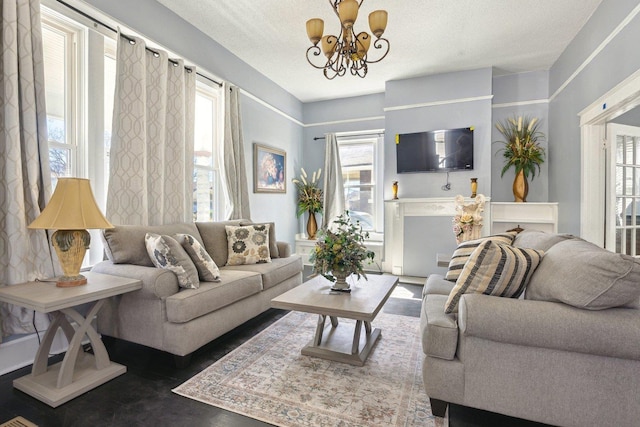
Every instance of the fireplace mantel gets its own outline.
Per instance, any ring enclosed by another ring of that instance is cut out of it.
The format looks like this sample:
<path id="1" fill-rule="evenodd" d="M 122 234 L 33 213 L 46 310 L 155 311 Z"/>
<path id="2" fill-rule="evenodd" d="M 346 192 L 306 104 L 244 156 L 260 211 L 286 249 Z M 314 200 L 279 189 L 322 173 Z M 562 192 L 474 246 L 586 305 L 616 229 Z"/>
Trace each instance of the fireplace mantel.
<path id="1" fill-rule="evenodd" d="M 455 213 L 455 198 L 450 196 L 445 198 L 411 198 L 385 201 L 385 260 L 383 264 L 383 269 L 395 275 L 404 275 L 404 226 L 406 217 L 453 217 Z M 486 197 L 485 202 L 482 235 L 488 235 L 491 227 L 491 213 L 490 198 Z M 465 198 L 465 203 L 473 203 L 476 199 Z M 433 260 L 434 266 L 436 262 L 435 256 Z"/>

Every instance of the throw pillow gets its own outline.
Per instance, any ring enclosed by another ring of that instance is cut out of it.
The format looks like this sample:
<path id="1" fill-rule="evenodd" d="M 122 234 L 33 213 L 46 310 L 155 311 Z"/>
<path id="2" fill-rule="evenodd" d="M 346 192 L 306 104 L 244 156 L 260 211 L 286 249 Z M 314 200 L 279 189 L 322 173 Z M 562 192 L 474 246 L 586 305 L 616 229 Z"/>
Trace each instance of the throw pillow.
<path id="1" fill-rule="evenodd" d="M 599 310 L 623 306 L 633 306 L 640 296 L 640 261 L 630 256 L 610 252 L 594 244 L 581 239 L 575 239 L 558 243 L 549 249 L 545 256 L 545 261 L 533 276 L 526 292 L 526 299 L 562 302 L 581 309 Z"/>
<path id="2" fill-rule="evenodd" d="M 243 226 L 248 225 L 269 225 L 269 249 L 271 258 L 279 258 L 279 250 L 277 244 L 275 228 L 275 222 L 261 223 L 254 223 L 249 220 L 244 220 L 239 224 Z"/>
<path id="3" fill-rule="evenodd" d="M 188 255 L 182 247 L 176 240 L 169 236 L 150 233 L 146 233 L 145 238 L 145 245 L 148 253 L 153 263 L 157 268 L 166 269 L 173 272 L 177 277 L 180 288 L 197 289 L 199 286 L 198 271 Z"/>
<path id="4" fill-rule="evenodd" d="M 462 295 L 466 293 L 480 293 L 489 295 L 516 298 L 520 296 L 533 273 L 540 263 L 544 253 L 538 250 L 516 247 L 486 239 L 471 254 L 447 300 L 445 307 L 445 313 L 457 312 L 458 304 Z"/>
<path id="5" fill-rule="evenodd" d="M 505 232 L 474 240 L 471 240 L 460 243 L 454 252 L 450 261 L 447 272 L 445 276 L 445 280 L 456 281 L 460 275 L 464 266 L 472 253 L 480 244 L 487 240 L 491 240 L 500 243 L 511 245 L 517 233 L 515 232 Z"/>
<path id="6" fill-rule="evenodd" d="M 229 257 L 228 255 L 227 265 L 236 265 L 266 263 L 271 263 L 269 248 L 269 224 L 257 224 L 259 225 L 237 226 L 225 226 L 227 237 Z"/>
<path id="7" fill-rule="evenodd" d="M 176 234 L 176 239 L 183 247 L 191 259 L 197 269 L 200 280 L 210 282 L 220 282 L 220 272 L 218 267 L 197 239 L 190 235 L 186 234 Z"/>

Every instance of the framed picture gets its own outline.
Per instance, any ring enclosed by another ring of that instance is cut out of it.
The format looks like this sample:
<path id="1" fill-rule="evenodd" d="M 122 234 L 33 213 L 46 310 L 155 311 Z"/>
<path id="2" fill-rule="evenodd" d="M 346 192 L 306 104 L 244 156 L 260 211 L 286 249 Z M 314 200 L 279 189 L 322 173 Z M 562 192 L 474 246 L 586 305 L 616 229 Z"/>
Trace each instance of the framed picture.
<path id="1" fill-rule="evenodd" d="M 286 193 L 286 153 L 285 151 L 257 143 L 254 143 L 254 193 Z"/>

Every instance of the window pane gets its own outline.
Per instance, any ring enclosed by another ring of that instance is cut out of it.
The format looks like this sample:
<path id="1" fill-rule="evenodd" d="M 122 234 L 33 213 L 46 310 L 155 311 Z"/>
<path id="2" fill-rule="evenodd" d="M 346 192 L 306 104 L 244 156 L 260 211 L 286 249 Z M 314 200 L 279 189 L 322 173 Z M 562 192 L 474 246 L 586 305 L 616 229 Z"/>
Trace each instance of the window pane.
<path id="1" fill-rule="evenodd" d="M 67 91 L 66 84 L 66 48 L 67 38 L 65 34 L 43 26 L 43 43 L 45 86 L 45 93 L 48 123 L 51 127 L 49 131 L 49 139 L 55 141 L 62 143 L 66 142 L 65 137 L 65 127 L 66 95 Z"/>
<path id="2" fill-rule="evenodd" d="M 104 61 L 104 141 L 104 165 L 105 189 L 108 188 L 110 150 L 112 131 L 112 125 L 114 101 L 115 89 L 116 61 L 112 54 L 105 54 Z"/>
<path id="3" fill-rule="evenodd" d="M 69 149 L 55 148 L 49 148 L 49 154 L 50 168 L 52 176 L 52 183 L 54 187 L 58 177 L 62 177 L 71 176 L 71 166 L 70 164 L 71 152 Z"/>
<path id="4" fill-rule="evenodd" d="M 194 145 L 195 165 L 207 166 L 212 167 L 214 159 L 212 150 L 213 148 L 213 140 L 214 136 L 213 131 L 214 105 L 213 100 L 200 94 L 196 94 L 195 138 Z"/>
<path id="5" fill-rule="evenodd" d="M 193 206 L 194 221 L 210 221 L 214 220 L 215 203 L 214 192 L 214 173 L 205 169 L 197 168 L 194 171 L 194 183 Z"/>
<path id="6" fill-rule="evenodd" d="M 345 206 L 348 211 L 349 209 L 350 216 L 354 222 L 358 220 L 365 230 L 373 230 L 375 225 L 374 216 L 375 209 L 373 201 L 373 190 L 372 186 L 357 186 L 353 187 L 345 187 Z"/>

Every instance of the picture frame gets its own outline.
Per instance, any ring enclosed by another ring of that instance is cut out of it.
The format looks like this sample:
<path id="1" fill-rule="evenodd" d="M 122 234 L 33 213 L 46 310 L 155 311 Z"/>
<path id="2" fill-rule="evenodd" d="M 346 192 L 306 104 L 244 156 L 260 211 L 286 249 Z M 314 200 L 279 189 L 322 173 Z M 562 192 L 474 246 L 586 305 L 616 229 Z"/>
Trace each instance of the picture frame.
<path id="1" fill-rule="evenodd" d="M 254 157 L 253 161 L 254 167 L 254 193 L 286 193 L 286 184 L 287 180 L 286 165 L 286 151 L 258 143 L 254 143 Z"/>

